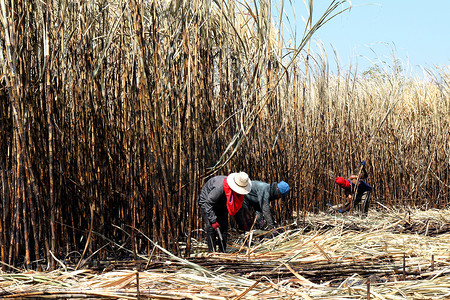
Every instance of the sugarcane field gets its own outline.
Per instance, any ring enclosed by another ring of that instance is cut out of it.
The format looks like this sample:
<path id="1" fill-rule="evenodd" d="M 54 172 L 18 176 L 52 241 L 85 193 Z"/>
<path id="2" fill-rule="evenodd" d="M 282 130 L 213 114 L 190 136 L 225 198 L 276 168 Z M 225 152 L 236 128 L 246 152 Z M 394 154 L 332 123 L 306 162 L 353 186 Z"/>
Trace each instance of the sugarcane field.
<path id="1" fill-rule="evenodd" d="M 322 27 L 333 26 L 332 19 L 359 13 L 349 0 L 329 0 L 325 10 L 317 10 L 315 0 L 302 1 L 303 11 L 293 14 L 294 1 L 258 0 L 125 0 L 72 1 L 64 0 L 0 0 L 0 208 L 0 299 L 242 299 L 450 299 L 450 65 L 423 68 L 423 76 L 409 76 L 406 65 L 394 55 L 363 70 L 354 66 L 334 68 L 335 55 L 313 39 Z"/>

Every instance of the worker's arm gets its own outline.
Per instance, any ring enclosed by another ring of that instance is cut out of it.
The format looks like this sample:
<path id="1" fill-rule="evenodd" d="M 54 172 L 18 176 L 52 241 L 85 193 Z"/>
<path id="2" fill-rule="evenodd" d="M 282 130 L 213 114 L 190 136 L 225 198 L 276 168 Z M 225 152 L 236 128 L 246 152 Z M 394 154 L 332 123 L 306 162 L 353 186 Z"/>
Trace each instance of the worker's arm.
<path id="1" fill-rule="evenodd" d="M 360 179 L 364 179 L 368 178 L 368 174 L 366 170 L 365 165 L 364 165 L 361 172 Z"/>
<path id="2" fill-rule="evenodd" d="M 213 206 L 223 197 L 224 193 L 223 188 L 216 186 L 208 193 L 206 197 L 201 197 L 199 201 L 199 205 L 200 205 L 202 210 L 205 212 L 208 219 L 211 224 L 215 223 L 217 221 L 217 217 L 214 211 Z"/>
<path id="3" fill-rule="evenodd" d="M 270 206 L 270 202 L 269 196 L 270 196 L 269 192 L 266 192 L 262 194 L 260 200 L 260 204 L 264 218 L 265 222 L 266 221 L 268 229 L 271 229 L 275 227 L 275 226 L 271 212 Z"/>

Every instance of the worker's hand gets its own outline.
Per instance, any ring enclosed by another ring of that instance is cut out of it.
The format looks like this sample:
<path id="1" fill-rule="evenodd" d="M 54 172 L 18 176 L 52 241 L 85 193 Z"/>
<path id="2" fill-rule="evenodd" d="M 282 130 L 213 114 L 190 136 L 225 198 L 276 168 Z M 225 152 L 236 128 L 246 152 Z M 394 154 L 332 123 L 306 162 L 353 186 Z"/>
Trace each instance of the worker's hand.
<path id="1" fill-rule="evenodd" d="M 219 229 L 220 225 L 219 224 L 216 220 L 216 222 L 212 224 L 213 229 L 216 231 L 218 227 Z"/>
<path id="2" fill-rule="evenodd" d="M 366 166 L 366 162 L 364 159 L 362 162 L 361 160 L 361 165 L 364 166 Z"/>

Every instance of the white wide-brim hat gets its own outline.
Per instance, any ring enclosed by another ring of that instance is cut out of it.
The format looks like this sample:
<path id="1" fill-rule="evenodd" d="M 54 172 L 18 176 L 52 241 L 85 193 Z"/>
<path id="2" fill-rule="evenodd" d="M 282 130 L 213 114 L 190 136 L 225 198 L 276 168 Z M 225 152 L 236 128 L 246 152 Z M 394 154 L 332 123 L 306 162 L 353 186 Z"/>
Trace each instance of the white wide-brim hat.
<path id="1" fill-rule="evenodd" d="M 235 192 L 239 194 L 244 195 L 249 193 L 251 189 L 252 183 L 247 173 L 243 172 L 238 172 L 240 173 L 231 173 L 227 178 L 227 182 L 230 188 Z"/>

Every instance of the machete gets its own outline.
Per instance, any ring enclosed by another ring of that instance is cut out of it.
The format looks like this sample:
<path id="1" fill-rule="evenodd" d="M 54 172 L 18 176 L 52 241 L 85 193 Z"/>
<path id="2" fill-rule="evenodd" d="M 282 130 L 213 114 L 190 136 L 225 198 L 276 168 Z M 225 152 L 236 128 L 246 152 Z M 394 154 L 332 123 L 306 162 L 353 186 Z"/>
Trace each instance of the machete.
<path id="1" fill-rule="evenodd" d="M 224 251 L 225 253 L 225 250 L 223 238 L 219 227 L 216 228 L 216 229 L 219 239 L 221 243 L 223 253 Z"/>

